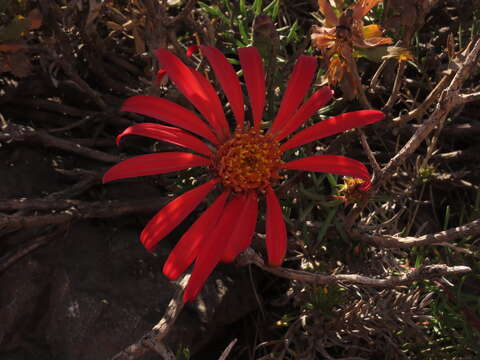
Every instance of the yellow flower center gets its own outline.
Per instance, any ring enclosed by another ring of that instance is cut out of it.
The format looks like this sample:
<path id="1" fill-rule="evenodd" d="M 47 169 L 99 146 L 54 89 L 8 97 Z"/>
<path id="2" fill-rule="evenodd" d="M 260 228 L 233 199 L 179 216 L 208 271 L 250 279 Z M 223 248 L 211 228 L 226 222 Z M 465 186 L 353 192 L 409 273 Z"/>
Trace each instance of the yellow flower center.
<path id="1" fill-rule="evenodd" d="M 279 178 L 278 172 L 282 166 L 280 145 L 272 136 L 259 134 L 258 130 L 251 129 L 246 132 L 236 132 L 230 140 L 221 145 L 214 159 L 214 167 L 224 186 L 230 188 L 236 192 L 254 190 L 262 192 L 275 181 Z"/>

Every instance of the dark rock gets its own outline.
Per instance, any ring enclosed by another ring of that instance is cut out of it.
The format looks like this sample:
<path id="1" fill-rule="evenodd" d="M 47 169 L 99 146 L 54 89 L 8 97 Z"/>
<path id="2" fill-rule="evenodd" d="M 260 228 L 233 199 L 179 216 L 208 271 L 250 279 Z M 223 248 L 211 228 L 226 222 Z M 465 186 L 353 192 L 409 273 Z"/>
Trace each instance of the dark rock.
<path id="1" fill-rule="evenodd" d="M 168 240 L 160 246 L 157 256 L 149 254 L 138 241 L 137 231 L 120 230 L 91 223 L 77 223 L 71 227 L 69 233 L 21 260 L 0 275 L 0 352 L 2 359 L 63 359 L 67 360 L 94 359 L 106 359 L 137 340 L 157 323 L 162 316 L 173 294 L 174 286 L 162 275 L 161 268 L 169 250 Z M 216 332 L 253 310 L 257 305 L 246 271 L 229 264 L 219 268 L 211 277 L 204 290 L 195 303 L 187 304 L 166 342 L 175 350 L 181 345 L 187 346 L 194 352 L 206 344 Z"/>

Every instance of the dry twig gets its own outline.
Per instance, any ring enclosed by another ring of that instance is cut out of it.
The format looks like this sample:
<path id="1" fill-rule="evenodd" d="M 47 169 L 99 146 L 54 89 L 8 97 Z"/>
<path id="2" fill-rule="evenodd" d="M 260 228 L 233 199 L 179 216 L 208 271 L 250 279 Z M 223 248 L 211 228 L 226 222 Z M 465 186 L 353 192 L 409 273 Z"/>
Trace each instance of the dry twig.
<path id="1" fill-rule="evenodd" d="M 468 79 L 471 72 L 476 65 L 480 54 L 480 38 L 470 44 L 465 51 L 465 55 L 461 55 L 463 60 L 458 66 L 458 69 L 448 86 L 442 91 L 435 109 L 426 121 L 420 126 L 409 140 L 378 174 L 379 176 L 375 177 L 371 190 L 373 196 L 379 189 L 392 175 L 399 166 L 411 155 L 415 152 L 420 145 L 434 129 L 442 123 L 453 108 L 459 104 L 460 90 L 464 82 Z M 360 214 L 369 200 L 365 199 L 362 203 L 355 207 L 348 215 L 345 222 L 347 231 L 350 231 L 355 220 Z M 431 92 L 438 91 L 440 88 L 437 84 L 436 90 Z"/>
<path id="2" fill-rule="evenodd" d="M 400 275 L 390 276 L 383 278 L 374 278 L 356 274 L 340 274 L 330 275 L 314 273 L 280 267 L 270 267 L 266 265 L 263 260 L 253 249 L 249 248 L 243 252 L 238 260 L 241 265 L 254 264 L 262 269 L 275 275 L 281 277 L 302 282 L 319 285 L 333 284 L 337 283 L 361 285 L 385 288 L 389 288 L 411 283 L 411 282 L 420 280 L 437 279 L 446 275 L 459 274 L 470 272 L 471 268 L 464 266 L 457 266 L 449 267 L 443 264 L 437 265 L 426 265 L 406 272 Z"/>
<path id="3" fill-rule="evenodd" d="M 365 233 L 359 234 L 361 239 L 366 242 L 373 243 L 384 248 L 406 248 L 414 246 L 435 245 L 439 245 L 445 242 L 450 242 L 467 236 L 480 234 L 480 218 L 464 225 L 446 230 L 417 237 L 399 237 L 388 235 L 384 235 L 374 234 L 370 235 Z"/>
<path id="4" fill-rule="evenodd" d="M 465 59 L 459 66 L 458 70 L 449 85 L 441 94 L 435 109 L 428 119 L 422 126 L 417 129 L 415 133 L 411 138 L 404 146 L 389 162 L 382 170 L 379 177 L 373 186 L 374 191 L 378 189 L 384 181 L 388 179 L 398 167 L 401 164 L 415 151 L 431 132 L 437 126 L 445 119 L 448 114 L 458 103 L 459 91 L 464 82 L 466 81 L 477 62 L 480 52 L 480 39 L 478 39 L 473 46 L 470 51 L 466 53 Z"/>
<path id="5" fill-rule="evenodd" d="M 46 147 L 52 147 L 103 162 L 112 163 L 116 163 L 122 160 L 121 157 L 113 155 L 100 151 L 88 148 L 73 142 L 53 136 L 42 130 L 36 130 L 31 127 L 9 123 L 0 135 L 0 142 L 10 143 L 13 142 L 28 142 L 39 143 Z"/>
<path id="6" fill-rule="evenodd" d="M 227 347 L 223 352 L 218 360 L 226 360 L 231 351 L 236 343 L 238 339 L 236 337 L 235 339 L 231 341 Z"/>
<path id="7" fill-rule="evenodd" d="M 0 229 L 10 228 L 19 229 L 45 225 L 49 225 L 67 223 L 73 220 L 99 218 L 110 218 L 133 213 L 146 213 L 154 211 L 164 206 L 168 199 L 161 197 L 157 199 L 125 200 L 86 202 L 75 200 L 41 200 L 37 199 L 29 200 L 6 200 L 0 203 L 2 210 L 33 210 L 37 208 L 52 211 L 47 215 L 33 215 L 29 216 L 9 215 L 0 214 Z"/>

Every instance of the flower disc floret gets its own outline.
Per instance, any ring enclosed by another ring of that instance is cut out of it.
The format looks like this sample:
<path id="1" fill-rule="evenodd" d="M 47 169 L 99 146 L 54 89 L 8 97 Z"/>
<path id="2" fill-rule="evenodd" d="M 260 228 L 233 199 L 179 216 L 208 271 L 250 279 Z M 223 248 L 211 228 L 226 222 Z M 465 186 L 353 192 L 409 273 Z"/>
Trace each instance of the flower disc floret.
<path id="1" fill-rule="evenodd" d="M 215 157 L 214 165 L 216 171 L 224 186 L 231 189 L 236 192 L 241 192 L 253 190 L 262 192 L 279 178 L 278 172 L 284 163 L 281 159 L 281 152 L 279 143 L 270 135 L 265 135 L 261 134 L 255 129 L 251 129 L 246 132 L 236 132 L 231 139 L 225 142 L 219 149 Z"/>

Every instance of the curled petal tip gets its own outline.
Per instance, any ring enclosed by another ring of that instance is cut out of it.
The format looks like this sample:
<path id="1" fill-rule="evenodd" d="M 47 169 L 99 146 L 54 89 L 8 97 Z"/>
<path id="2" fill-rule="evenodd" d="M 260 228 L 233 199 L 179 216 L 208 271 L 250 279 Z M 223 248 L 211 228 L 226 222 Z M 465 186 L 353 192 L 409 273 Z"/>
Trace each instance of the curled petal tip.
<path id="1" fill-rule="evenodd" d="M 187 57 L 191 57 L 194 53 L 198 51 L 200 47 L 197 45 L 192 45 L 187 48 L 186 55 Z"/>
<path id="2" fill-rule="evenodd" d="M 159 69 L 156 74 L 156 83 L 159 84 L 161 83 L 166 74 L 167 73 L 165 69 Z"/>
<path id="3" fill-rule="evenodd" d="M 104 174 L 102 178 L 102 184 L 105 184 L 109 182 L 109 181 L 106 177 L 105 175 L 107 174 Z"/>

